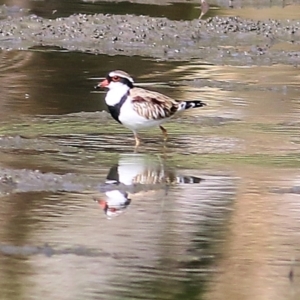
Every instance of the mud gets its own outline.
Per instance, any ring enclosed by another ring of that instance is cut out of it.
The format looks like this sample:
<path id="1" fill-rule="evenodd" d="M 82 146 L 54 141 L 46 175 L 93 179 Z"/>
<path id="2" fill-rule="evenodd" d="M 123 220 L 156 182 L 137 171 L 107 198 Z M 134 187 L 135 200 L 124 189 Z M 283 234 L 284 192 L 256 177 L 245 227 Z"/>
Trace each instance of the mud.
<path id="1" fill-rule="evenodd" d="M 122 55 L 135 55 L 151 57 L 163 60 L 188 60 L 192 58 L 198 58 L 212 63 L 223 64 L 231 63 L 237 65 L 269 64 L 278 63 L 298 65 L 300 52 L 297 48 L 300 40 L 300 22 L 296 20 L 273 20 L 257 21 L 235 17 L 215 17 L 204 20 L 195 19 L 191 21 L 173 21 L 166 18 L 153 18 L 145 16 L 123 15 L 109 15 L 97 14 L 93 15 L 77 14 L 66 18 L 46 19 L 34 15 L 19 17 L 12 17 L 4 18 L 0 23 L 0 43 L 2 49 L 19 49 L 26 50 L 41 46 L 58 47 L 72 51 L 79 51 L 97 54 Z M 285 50 L 288 45 L 295 45 L 293 50 Z"/>
<path id="2" fill-rule="evenodd" d="M 71 254 L 76 256 L 95 257 L 109 257 L 115 259 L 125 259 L 123 260 L 129 259 L 133 257 L 112 253 L 105 252 L 98 249 L 90 249 L 83 246 L 76 246 L 72 248 L 56 249 L 50 245 L 46 244 L 42 246 L 34 246 L 30 245 L 20 246 L 4 244 L 0 244 L 0 253 L 4 255 L 10 256 L 14 256 L 19 257 L 26 256 L 26 257 L 34 255 L 44 255 L 48 257 L 60 255 L 60 256 L 65 255 L 69 255 Z"/>

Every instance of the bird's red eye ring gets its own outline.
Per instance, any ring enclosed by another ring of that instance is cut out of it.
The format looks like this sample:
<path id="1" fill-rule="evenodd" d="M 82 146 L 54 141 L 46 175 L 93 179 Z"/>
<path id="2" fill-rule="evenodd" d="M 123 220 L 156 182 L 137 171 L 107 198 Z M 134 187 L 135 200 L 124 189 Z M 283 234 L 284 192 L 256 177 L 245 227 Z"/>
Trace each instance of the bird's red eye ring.
<path id="1" fill-rule="evenodd" d="M 119 81 L 119 76 L 114 76 L 113 75 L 112 80 L 115 82 Z"/>

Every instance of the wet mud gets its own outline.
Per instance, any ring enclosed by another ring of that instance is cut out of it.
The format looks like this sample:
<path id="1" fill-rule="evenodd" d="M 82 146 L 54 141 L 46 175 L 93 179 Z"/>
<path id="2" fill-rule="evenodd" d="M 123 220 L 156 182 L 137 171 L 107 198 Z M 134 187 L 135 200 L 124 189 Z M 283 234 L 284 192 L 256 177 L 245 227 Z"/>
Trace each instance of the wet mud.
<path id="1" fill-rule="evenodd" d="M 15 120 L 0 126 L 1 167 L 0 171 L 0 194 L 5 195 L 14 193 L 37 192 L 67 192 L 90 193 L 92 198 L 94 193 L 97 202 L 97 195 L 117 190 L 121 193 L 127 192 L 134 193 L 147 190 L 167 189 L 170 184 L 178 184 L 201 183 L 202 178 L 193 177 L 193 171 L 207 166 L 222 165 L 226 171 L 226 165 L 264 165 L 268 167 L 290 167 L 297 168 L 299 164 L 298 156 L 287 149 L 280 156 L 277 152 L 277 144 L 273 151 L 268 144 L 262 153 L 257 153 L 255 146 L 253 152 L 249 151 L 245 152 L 247 141 L 244 137 L 246 132 L 250 137 L 252 130 L 256 139 L 258 135 L 267 136 L 265 132 L 279 131 L 278 140 L 282 141 L 286 134 L 286 127 L 296 127 L 297 123 L 289 124 L 281 123 L 271 128 L 259 127 L 255 123 L 252 127 L 238 119 L 207 116 L 185 116 L 167 124 L 168 129 L 172 132 L 166 145 L 158 134 L 154 138 L 152 132 L 142 132 L 143 145 L 135 153 L 132 133 L 120 126 L 116 128 L 111 122 L 109 114 L 106 112 L 82 113 L 59 116 L 41 116 L 20 118 L 16 124 Z M 139 174 L 133 174 L 125 183 L 119 180 L 118 167 L 125 164 L 126 168 L 134 167 Z M 102 165 L 101 173 L 93 174 L 93 167 Z M 179 174 L 182 167 L 190 170 L 190 174 Z M 105 126 L 97 126 L 100 118 Z M 107 132 L 111 130 L 115 133 L 112 137 Z M 300 151 L 297 145 L 292 150 Z M 138 175 L 139 181 L 133 180 Z M 153 155 L 148 157 L 149 152 Z"/>
<path id="2" fill-rule="evenodd" d="M 143 190 L 154 189 L 164 189 L 173 184 L 181 184 L 200 183 L 202 179 L 179 174 L 162 152 L 159 156 L 134 153 L 133 145 L 126 141 L 127 137 L 120 137 L 127 146 L 118 150 L 132 152 L 132 154 L 123 154 L 113 147 L 109 141 L 110 137 L 106 134 L 107 127 L 97 132 L 92 132 L 92 128 L 96 127 L 93 121 L 95 117 L 101 115 L 108 117 L 108 112 L 101 113 L 88 113 L 72 114 L 68 116 L 57 116 L 37 117 L 34 124 L 31 119 L 24 118 L 23 123 L 19 123 L 16 130 L 19 134 L 10 132 L 11 136 L 3 135 L 0 139 L 1 154 L 0 183 L 0 193 L 4 195 L 15 193 L 38 192 L 75 192 L 104 193 L 116 190 L 123 192 L 137 193 Z M 120 165 L 125 165 L 125 168 L 133 168 L 137 170 L 130 178 L 123 182 L 118 173 Z M 89 160 L 103 165 L 103 171 L 96 175 L 90 174 L 91 170 Z M 179 153 L 185 154 L 185 141 L 178 140 Z M 79 126 L 65 128 L 65 123 L 70 124 L 71 120 Z M 83 115 L 89 127 L 79 125 Z M 74 128 L 81 129 L 77 134 L 72 132 Z M 2 135 L 6 127 L 2 127 Z M 13 127 L 7 124 L 8 128 Z M 156 142 L 153 146 L 157 147 Z"/>
<path id="3" fill-rule="evenodd" d="M 154 18 L 146 16 L 124 15 L 110 15 L 96 14 L 92 15 L 76 14 L 65 18 L 47 19 L 33 15 L 11 18 L 5 18 L 0 21 L 0 44 L 2 49 L 17 49 L 26 50 L 42 46 L 57 47 L 71 51 L 79 51 L 96 54 L 120 55 L 153 57 L 162 60 L 188 60 L 192 58 L 198 58 L 211 63 L 223 64 L 228 63 L 239 65 L 249 65 L 258 64 L 269 65 L 273 63 L 278 63 L 298 65 L 300 52 L 298 48 L 300 37 L 300 22 L 296 20 L 281 20 L 269 19 L 264 21 L 247 19 L 239 17 L 210 17 L 204 20 L 195 19 L 190 21 L 173 21 L 166 18 Z"/>

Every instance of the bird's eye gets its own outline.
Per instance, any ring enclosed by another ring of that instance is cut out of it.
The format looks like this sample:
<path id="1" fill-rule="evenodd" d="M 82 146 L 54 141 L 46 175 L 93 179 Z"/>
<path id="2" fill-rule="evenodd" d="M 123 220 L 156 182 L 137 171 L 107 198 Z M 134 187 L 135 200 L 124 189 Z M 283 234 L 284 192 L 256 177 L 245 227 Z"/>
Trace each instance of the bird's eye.
<path id="1" fill-rule="evenodd" d="M 112 80 L 115 82 L 119 81 L 119 76 L 114 76 L 113 75 Z"/>

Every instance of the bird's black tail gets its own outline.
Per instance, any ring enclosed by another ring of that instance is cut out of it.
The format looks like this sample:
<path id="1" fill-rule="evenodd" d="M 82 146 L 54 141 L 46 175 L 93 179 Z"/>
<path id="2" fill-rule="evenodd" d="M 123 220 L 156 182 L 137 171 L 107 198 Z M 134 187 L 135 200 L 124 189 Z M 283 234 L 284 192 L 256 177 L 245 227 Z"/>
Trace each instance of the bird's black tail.
<path id="1" fill-rule="evenodd" d="M 203 102 L 199 100 L 194 100 L 196 101 L 189 101 L 183 102 L 183 107 L 181 108 L 185 110 L 187 109 L 201 107 L 206 106 L 206 103 Z"/>

